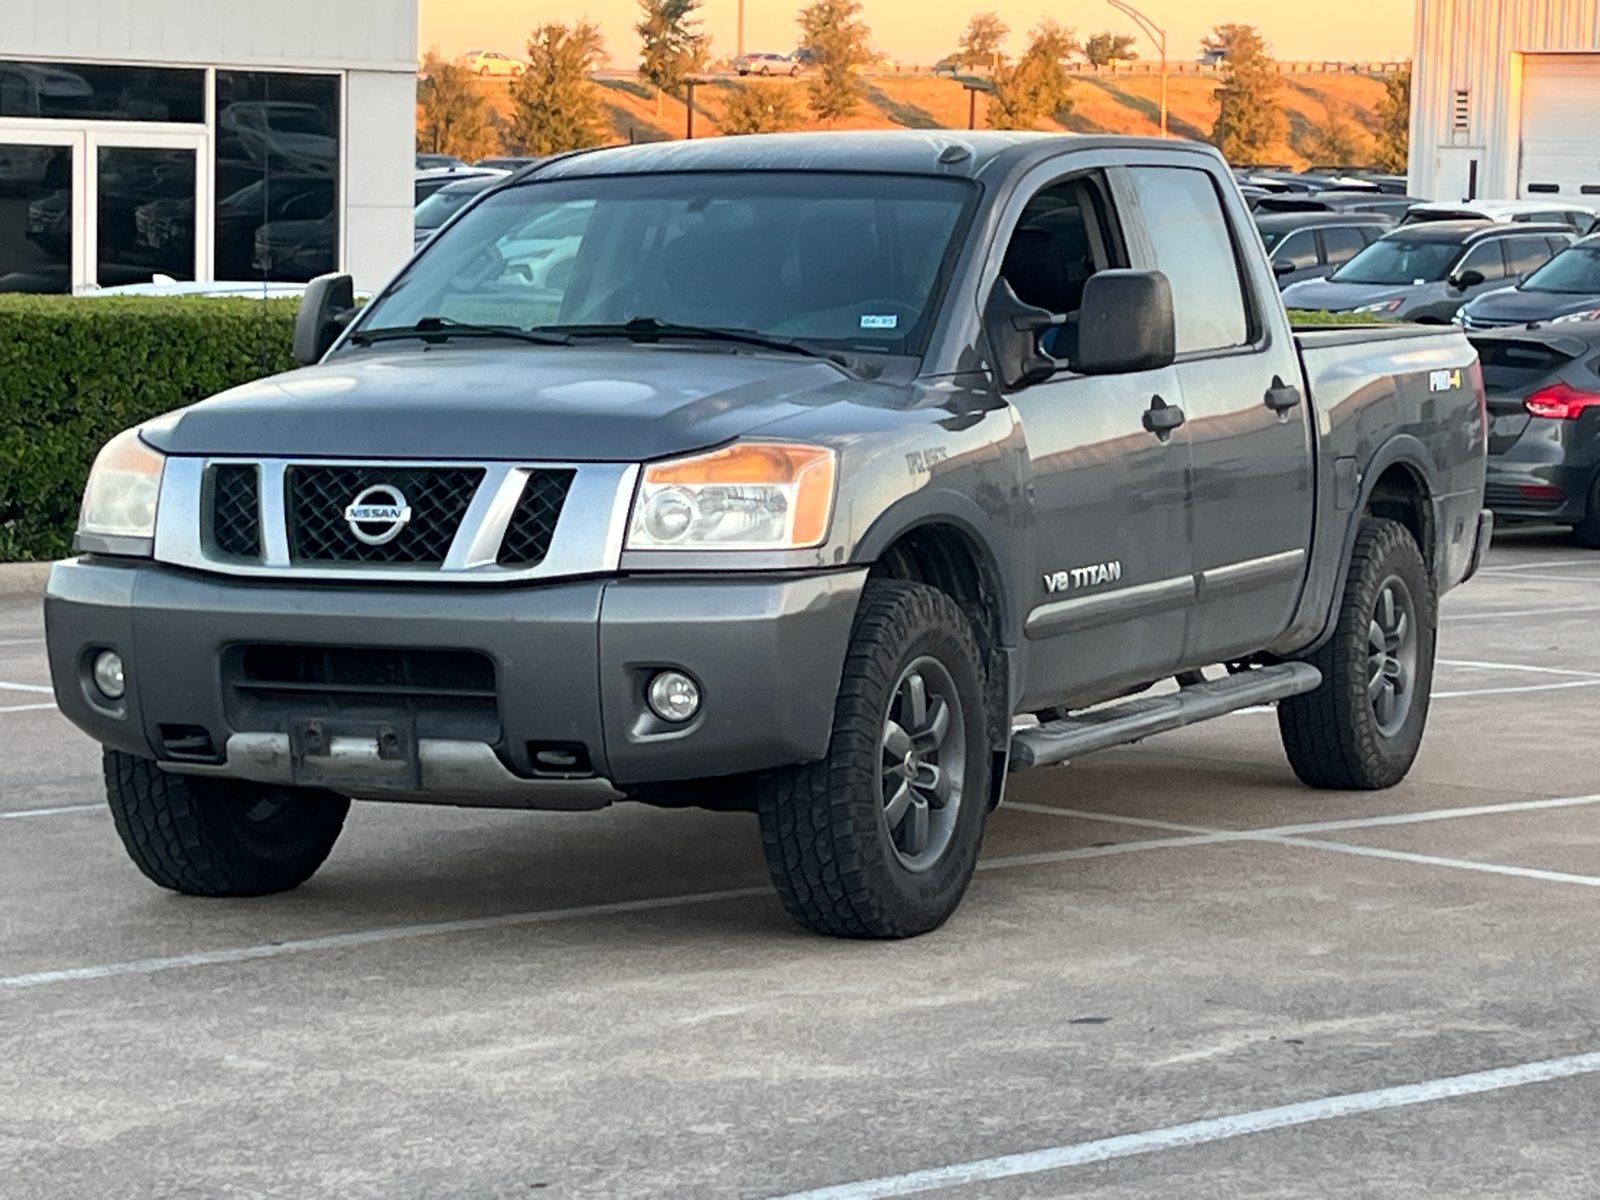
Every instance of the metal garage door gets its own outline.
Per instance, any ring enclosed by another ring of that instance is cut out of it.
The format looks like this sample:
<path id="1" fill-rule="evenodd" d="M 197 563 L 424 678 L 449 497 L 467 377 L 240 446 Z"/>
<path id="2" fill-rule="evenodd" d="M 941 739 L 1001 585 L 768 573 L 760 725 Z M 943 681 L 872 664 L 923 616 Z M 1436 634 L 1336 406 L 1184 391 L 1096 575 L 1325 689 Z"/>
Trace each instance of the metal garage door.
<path id="1" fill-rule="evenodd" d="M 1590 196 L 1600 200 L 1600 54 L 1544 54 L 1524 57 L 1521 164 L 1518 195 L 1529 198 L 1558 194 L 1567 197 Z"/>

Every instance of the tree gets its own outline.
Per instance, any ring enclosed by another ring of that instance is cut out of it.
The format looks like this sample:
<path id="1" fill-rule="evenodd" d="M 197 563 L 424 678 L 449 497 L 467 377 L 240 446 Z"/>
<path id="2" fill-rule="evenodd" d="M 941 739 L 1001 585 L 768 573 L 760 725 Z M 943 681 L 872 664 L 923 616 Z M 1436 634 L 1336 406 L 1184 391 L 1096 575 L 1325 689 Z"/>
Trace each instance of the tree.
<path id="1" fill-rule="evenodd" d="M 702 0 L 638 0 L 641 18 L 634 27 L 641 40 L 641 60 L 638 72 L 640 79 L 661 92 L 677 92 L 685 80 L 703 67 L 707 43 L 695 13 L 702 6 Z"/>
<path id="2" fill-rule="evenodd" d="M 1084 45 L 1083 54 L 1089 62 L 1096 66 L 1104 66 L 1115 60 L 1127 61 L 1137 59 L 1138 55 L 1132 48 L 1136 40 L 1133 36 L 1103 32 L 1091 36 Z"/>
<path id="3" fill-rule="evenodd" d="M 1063 117 L 1071 110 L 1070 81 L 1064 64 L 1082 48 L 1073 31 L 1046 17 L 1031 33 L 1028 47 L 1014 65 L 1000 65 L 988 108 L 987 122 L 992 129 L 1031 129 L 1046 115 Z"/>
<path id="4" fill-rule="evenodd" d="M 952 57 L 957 65 L 968 69 L 982 67 L 996 69 L 1002 60 L 1001 49 L 1010 28 L 993 12 L 983 12 L 972 15 L 959 41 L 957 53 Z"/>
<path id="5" fill-rule="evenodd" d="M 1327 121 L 1314 132 L 1310 146 L 1310 156 L 1314 163 L 1328 166 L 1345 167 L 1359 166 L 1371 157 L 1370 145 L 1359 125 L 1343 112 L 1330 111 Z"/>
<path id="6" fill-rule="evenodd" d="M 1409 146 L 1412 69 L 1408 63 L 1402 71 L 1386 80 L 1386 92 L 1377 109 L 1380 124 L 1376 159 L 1376 163 L 1382 170 L 1398 174 L 1405 174 L 1409 168 Z"/>
<path id="7" fill-rule="evenodd" d="M 492 111 L 487 97 L 478 90 L 469 71 L 462 65 L 441 59 L 436 48 L 431 48 L 424 57 L 417 87 L 416 147 L 421 152 L 453 154 L 467 161 L 496 154 L 500 149 L 500 139 L 492 124 Z"/>
<path id="8" fill-rule="evenodd" d="M 790 83 L 773 82 L 756 85 L 735 84 L 730 90 L 720 126 L 723 134 L 736 135 L 777 132 L 795 128 L 804 120 L 804 109 L 798 98 L 797 89 Z"/>
<path id="9" fill-rule="evenodd" d="M 863 88 L 854 70 L 869 61 L 872 53 L 870 30 L 860 16 L 863 7 L 862 0 L 815 0 L 799 13 L 798 21 L 801 31 L 801 49 L 808 51 L 816 73 L 808 86 L 810 107 L 818 118 L 830 122 L 853 111 L 862 98 Z"/>
<path id="10" fill-rule="evenodd" d="M 1266 42 L 1257 27 L 1241 24 L 1216 25 L 1211 36 L 1202 41 L 1204 51 L 1222 54 L 1219 116 L 1213 131 L 1213 140 L 1230 163 L 1245 165 L 1266 161 L 1286 142 L 1289 121 L 1276 96 L 1282 84 Z"/>
<path id="11" fill-rule="evenodd" d="M 553 22 L 533 29 L 528 45 L 526 70 L 510 84 L 513 107 L 511 134 L 527 155 L 544 155 L 601 144 L 607 136 L 606 122 L 596 87 L 588 77 L 605 55 L 599 27 L 585 20 L 571 26 Z"/>

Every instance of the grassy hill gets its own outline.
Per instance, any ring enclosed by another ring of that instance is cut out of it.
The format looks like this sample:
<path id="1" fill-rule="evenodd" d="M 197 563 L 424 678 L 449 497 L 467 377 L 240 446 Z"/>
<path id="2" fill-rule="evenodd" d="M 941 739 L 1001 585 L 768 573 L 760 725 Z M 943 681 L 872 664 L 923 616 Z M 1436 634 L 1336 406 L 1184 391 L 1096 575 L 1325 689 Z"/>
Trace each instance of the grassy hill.
<path id="1" fill-rule="evenodd" d="M 1375 145 L 1376 109 L 1385 92 L 1383 79 L 1367 75 L 1315 73 L 1285 76 L 1280 98 L 1289 118 L 1289 138 L 1271 157 L 1274 161 L 1302 167 L 1316 159 L 1319 135 L 1332 123 L 1343 123 L 1360 149 L 1358 160 L 1369 158 Z M 929 76 L 878 75 L 865 77 L 866 101 L 853 115 L 834 124 L 833 128 L 967 128 L 969 95 L 955 80 Z M 1072 108 L 1062 121 L 1042 120 L 1040 130 L 1155 135 L 1158 131 L 1159 79 L 1153 75 L 1078 75 L 1072 86 Z M 600 76 L 596 80 L 618 141 L 651 141 L 685 136 L 686 112 L 681 99 L 657 96 L 631 77 Z M 1172 76 L 1169 86 L 1169 128 L 1175 136 L 1205 139 L 1217 118 L 1216 76 Z M 717 136 L 731 89 L 746 84 L 730 79 L 713 79 L 696 90 L 695 136 Z M 477 81 L 501 116 L 509 115 L 510 103 L 506 82 L 498 80 Z M 751 80 L 747 86 L 763 89 L 793 89 L 803 110 L 805 81 Z M 977 98 L 977 125 L 985 127 L 986 97 Z M 815 121 L 801 128 L 822 130 L 826 125 Z"/>

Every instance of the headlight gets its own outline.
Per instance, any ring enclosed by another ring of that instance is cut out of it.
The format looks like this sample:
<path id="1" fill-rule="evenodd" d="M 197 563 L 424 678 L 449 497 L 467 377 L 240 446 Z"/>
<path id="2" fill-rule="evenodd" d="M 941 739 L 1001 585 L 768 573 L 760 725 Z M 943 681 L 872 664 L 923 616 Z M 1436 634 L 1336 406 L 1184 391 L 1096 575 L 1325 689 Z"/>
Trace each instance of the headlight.
<path id="1" fill-rule="evenodd" d="M 1403 300 L 1398 298 L 1389 301 L 1357 307 L 1349 311 L 1355 314 L 1369 314 L 1394 312 L 1402 306 Z"/>
<path id="2" fill-rule="evenodd" d="M 1582 312 L 1569 314 L 1553 318 L 1546 323 L 1551 325 L 1584 321 L 1600 320 L 1600 310 L 1590 310 Z"/>
<path id="3" fill-rule="evenodd" d="M 724 449 L 647 467 L 637 493 L 627 543 L 627 549 L 794 549 L 820 545 L 826 538 L 833 503 L 836 457 L 833 450 L 815 446 L 772 443 L 742 443 Z"/>
<path id="4" fill-rule="evenodd" d="M 120 546 L 105 539 L 140 539 L 148 541 L 154 538 L 157 504 L 165 457 L 139 440 L 138 430 L 129 430 L 113 438 L 99 453 L 90 474 L 81 509 L 78 532 L 84 549 L 149 553 L 148 547 Z"/>

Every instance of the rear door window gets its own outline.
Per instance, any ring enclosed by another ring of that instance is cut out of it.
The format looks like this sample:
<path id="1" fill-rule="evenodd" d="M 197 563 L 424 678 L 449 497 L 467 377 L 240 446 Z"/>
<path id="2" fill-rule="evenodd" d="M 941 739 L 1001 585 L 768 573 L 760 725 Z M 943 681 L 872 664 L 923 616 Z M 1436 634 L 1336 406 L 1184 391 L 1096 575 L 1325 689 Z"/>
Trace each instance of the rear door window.
<path id="1" fill-rule="evenodd" d="M 1273 255 L 1274 262 L 1288 264 L 1298 271 L 1318 266 L 1318 257 L 1314 234 L 1310 231 L 1301 230 L 1293 234 L 1283 241 Z"/>
<path id="2" fill-rule="evenodd" d="M 1549 243 L 1542 237 L 1533 237 L 1514 237 L 1506 240 L 1506 255 L 1510 274 L 1516 276 L 1526 276 L 1541 267 L 1550 257 Z"/>
<path id="3" fill-rule="evenodd" d="M 1331 265 L 1338 266 L 1348 261 L 1363 249 L 1367 244 L 1359 227 L 1332 227 L 1321 230 L 1326 262 Z"/>
<path id="4" fill-rule="evenodd" d="M 1156 259 L 1154 266 L 1168 277 L 1172 287 L 1176 324 L 1176 348 L 1180 355 L 1227 349 L 1249 343 L 1250 323 L 1236 247 L 1215 185 L 1209 173 L 1192 168 L 1136 167 L 1129 171 Z"/>
<path id="5" fill-rule="evenodd" d="M 1455 269 L 1454 274 L 1460 274 L 1473 270 L 1480 272 L 1486 281 L 1502 280 L 1507 276 L 1507 270 L 1502 249 L 1503 239 L 1495 239 L 1477 244 L 1471 248 Z"/>

